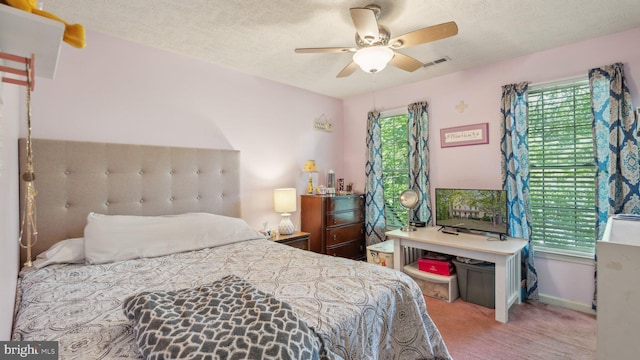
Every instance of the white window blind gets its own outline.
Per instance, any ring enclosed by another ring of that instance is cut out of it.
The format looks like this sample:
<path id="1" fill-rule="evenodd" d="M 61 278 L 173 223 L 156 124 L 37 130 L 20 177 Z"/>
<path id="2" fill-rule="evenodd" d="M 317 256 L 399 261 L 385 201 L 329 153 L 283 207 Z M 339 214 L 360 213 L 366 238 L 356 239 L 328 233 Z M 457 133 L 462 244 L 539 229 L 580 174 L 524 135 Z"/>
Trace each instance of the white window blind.
<path id="1" fill-rule="evenodd" d="M 532 240 L 537 247 L 583 253 L 593 253 L 595 246 L 595 170 L 589 85 L 587 80 L 551 87 L 531 88 L 528 95 L 529 107 L 529 133 L 530 195 L 532 215 Z"/>
<path id="2" fill-rule="evenodd" d="M 408 114 L 401 114 L 385 117 L 381 117 L 381 129 L 383 186 L 385 206 L 385 218 L 387 227 L 400 227 L 406 225 L 407 219 L 407 211 L 400 205 L 399 200 L 400 193 L 408 188 L 409 184 L 408 171 Z"/>

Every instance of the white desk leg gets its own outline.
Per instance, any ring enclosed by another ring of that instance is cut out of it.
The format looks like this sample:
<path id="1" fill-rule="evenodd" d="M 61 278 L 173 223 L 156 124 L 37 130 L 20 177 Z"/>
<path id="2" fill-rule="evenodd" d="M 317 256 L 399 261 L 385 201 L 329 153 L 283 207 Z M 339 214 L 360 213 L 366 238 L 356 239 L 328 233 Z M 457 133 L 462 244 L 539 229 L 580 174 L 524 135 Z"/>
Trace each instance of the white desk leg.
<path id="1" fill-rule="evenodd" d="M 505 323 L 508 321 L 508 310 L 509 300 L 507 294 L 507 289 L 509 288 L 508 281 L 509 281 L 506 266 L 507 261 L 506 257 L 497 257 L 495 264 L 495 319 L 500 322 Z"/>
<path id="2" fill-rule="evenodd" d="M 394 242 L 394 269 L 399 271 L 403 271 L 404 263 L 405 262 L 404 255 L 403 247 L 401 243 L 401 239 L 395 237 Z"/>

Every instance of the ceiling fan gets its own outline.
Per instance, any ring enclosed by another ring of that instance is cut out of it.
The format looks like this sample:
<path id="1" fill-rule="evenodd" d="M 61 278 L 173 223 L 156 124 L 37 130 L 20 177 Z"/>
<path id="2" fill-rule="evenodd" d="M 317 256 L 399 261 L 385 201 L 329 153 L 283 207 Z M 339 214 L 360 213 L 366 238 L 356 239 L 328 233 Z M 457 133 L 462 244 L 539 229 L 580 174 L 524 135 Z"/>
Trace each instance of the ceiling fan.
<path id="1" fill-rule="evenodd" d="M 390 32 L 387 27 L 377 24 L 381 9 L 378 5 L 372 4 L 362 8 L 350 8 L 350 14 L 356 30 L 355 41 L 357 47 L 296 48 L 295 53 L 342 53 L 349 52 L 354 53 L 353 59 L 337 76 L 338 78 L 349 76 L 359 67 L 366 72 L 375 73 L 385 68 L 388 63 L 403 70 L 412 72 L 420 68 L 423 64 L 416 59 L 396 51 L 400 49 L 430 42 L 456 35 L 458 31 L 457 25 L 453 21 L 416 30 L 394 38 L 390 38 Z"/>

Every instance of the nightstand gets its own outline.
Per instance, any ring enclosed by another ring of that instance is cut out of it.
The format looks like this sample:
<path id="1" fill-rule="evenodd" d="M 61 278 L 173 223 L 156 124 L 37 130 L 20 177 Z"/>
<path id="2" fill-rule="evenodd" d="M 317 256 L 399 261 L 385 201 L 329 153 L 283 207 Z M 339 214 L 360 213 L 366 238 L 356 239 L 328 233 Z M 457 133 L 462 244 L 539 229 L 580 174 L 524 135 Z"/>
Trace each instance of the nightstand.
<path id="1" fill-rule="evenodd" d="M 310 234 L 306 232 L 294 231 L 294 233 L 290 235 L 279 235 L 271 239 L 270 240 L 287 245 L 301 249 L 305 250 L 309 250 L 309 242 Z"/>

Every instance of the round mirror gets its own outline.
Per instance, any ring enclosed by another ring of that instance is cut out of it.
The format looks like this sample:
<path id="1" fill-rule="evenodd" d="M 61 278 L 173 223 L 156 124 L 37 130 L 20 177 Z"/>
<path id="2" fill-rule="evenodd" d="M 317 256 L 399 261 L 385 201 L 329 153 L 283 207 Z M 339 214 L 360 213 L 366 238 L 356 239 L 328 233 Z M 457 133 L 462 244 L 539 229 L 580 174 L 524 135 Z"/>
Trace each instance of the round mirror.
<path id="1" fill-rule="evenodd" d="M 399 229 L 406 232 L 413 231 L 417 230 L 416 227 L 411 226 L 410 222 L 411 214 L 411 209 L 416 208 L 419 202 L 419 195 L 413 190 L 409 189 L 403 191 L 399 197 L 399 201 L 402 206 L 407 209 L 407 223 L 406 227 Z"/>
<path id="2" fill-rule="evenodd" d="M 408 209 L 412 209 L 416 207 L 418 205 L 419 199 L 418 194 L 413 190 L 408 189 L 410 190 L 404 190 L 401 194 L 399 200 L 400 204 L 404 207 Z"/>

